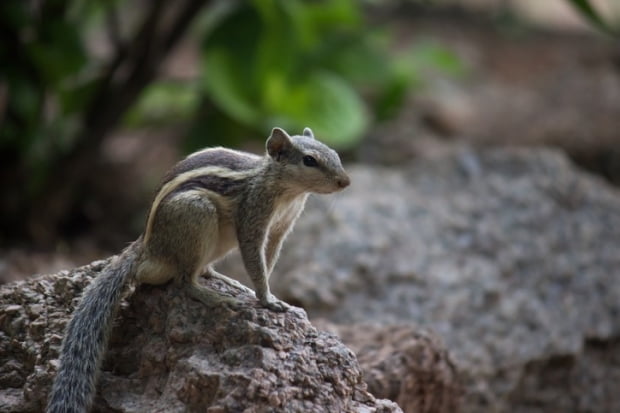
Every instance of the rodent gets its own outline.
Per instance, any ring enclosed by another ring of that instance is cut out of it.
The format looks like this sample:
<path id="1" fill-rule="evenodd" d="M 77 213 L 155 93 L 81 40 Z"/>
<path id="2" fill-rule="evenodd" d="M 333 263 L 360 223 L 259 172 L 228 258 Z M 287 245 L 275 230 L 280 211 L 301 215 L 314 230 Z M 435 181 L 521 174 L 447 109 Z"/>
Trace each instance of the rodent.
<path id="1" fill-rule="evenodd" d="M 266 142 L 266 152 L 263 156 L 222 148 L 211 148 L 196 152 L 176 164 L 165 177 L 155 197 L 148 214 L 144 233 L 120 254 L 114 258 L 85 291 L 66 330 L 60 354 L 60 365 L 48 400 L 47 413 L 83 413 L 90 409 L 94 395 L 97 376 L 115 313 L 128 286 L 142 284 L 162 284 L 173 281 L 185 287 L 190 296 L 209 305 L 224 303 L 235 305 L 235 299 L 221 295 L 198 284 L 200 275 L 219 278 L 230 284 L 246 289 L 240 283 L 214 271 L 211 265 L 236 247 L 240 250 L 245 268 L 254 286 L 256 295 L 261 305 L 274 311 L 286 311 L 290 306 L 270 293 L 268 279 L 278 258 L 282 243 L 302 211 L 309 193 L 333 193 L 346 187 L 351 183 L 336 152 L 316 139 L 309 128 L 305 128 L 302 135 L 290 136 L 282 128 L 274 128 Z"/>

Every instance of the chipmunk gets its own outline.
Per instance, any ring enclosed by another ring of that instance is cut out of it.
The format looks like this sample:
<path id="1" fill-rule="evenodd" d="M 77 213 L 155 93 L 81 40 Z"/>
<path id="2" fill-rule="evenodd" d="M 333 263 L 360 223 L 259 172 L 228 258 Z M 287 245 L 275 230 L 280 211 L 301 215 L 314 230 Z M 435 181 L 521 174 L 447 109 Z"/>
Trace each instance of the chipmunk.
<path id="1" fill-rule="evenodd" d="M 224 303 L 235 305 L 235 300 L 199 285 L 198 280 L 201 275 L 218 278 L 236 287 L 252 290 L 214 270 L 211 265 L 238 246 L 245 268 L 254 286 L 256 297 L 262 306 L 277 312 L 286 311 L 290 306 L 270 293 L 268 279 L 278 258 L 282 243 L 302 211 L 309 193 L 332 193 L 347 187 L 350 181 L 336 152 L 315 139 L 311 129 L 305 128 L 302 135 L 290 137 L 283 129 L 274 128 L 266 143 L 266 154 L 262 156 L 223 148 L 211 148 L 193 153 L 173 167 L 165 177 L 155 197 L 147 217 L 145 232 L 109 264 L 86 290 L 67 328 L 61 349 L 60 366 L 52 388 L 47 407 L 47 413 L 81 413 L 89 410 L 94 395 L 97 376 L 115 313 L 128 286 L 140 284 L 162 284 L 173 281 L 186 288 L 189 296 L 209 305 Z"/>

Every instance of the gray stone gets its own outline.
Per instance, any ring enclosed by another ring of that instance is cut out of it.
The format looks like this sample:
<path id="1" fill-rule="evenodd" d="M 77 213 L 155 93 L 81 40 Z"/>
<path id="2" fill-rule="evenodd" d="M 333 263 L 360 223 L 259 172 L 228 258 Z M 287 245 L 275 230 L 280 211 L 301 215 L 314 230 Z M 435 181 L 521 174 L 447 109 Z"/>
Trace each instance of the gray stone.
<path id="1" fill-rule="evenodd" d="M 348 325 L 338 325 L 322 320 L 314 320 L 315 324 L 321 329 L 337 334 L 357 355 L 369 391 L 375 396 L 396 401 L 405 412 L 426 413 L 458 413 L 462 404 L 462 384 L 454 363 L 445 347 L 436 334 L 408 324 L 400 324 L 356 323 Z"/>
<path id="2" fill-rule="evenodd" d="M 602 181 L 578 170 L 563 155 L 550 150 L 510 149 L 475 151 L 464 149 L 401 169 L 351 168 L 352 188 L 331 199 L 313 198 L 285 247 L 271 282 L 280 298 L 302 305 L 310 315 L 341 324 L 371 323 L 395 324 L 410 323 L 430 329 L 441 336 L 464 377 L 466 388 L 464 411 L 517 411 L 579 411 L 620 411 L 620 393 L 611 390 L 607 379 L 620 377 L 619 349 L 620 329 L 620 193 Z M 545 377 L 564 371 L 568 379 L 547 381 Z M 577 379 L 581 371 L 587 379 Z"/>
<path id="3" fill-rule="evenodd" d="M 333 335 L 319 331 L 310 324 L 303 309 L 292 309 L 285 313 L 275 313 L 258 306 L 254 298 L 213 279 L 205 284 L 223 293 L 238 296 L 243 304 L 236 310 L 223 306 L 208 307 L 191 299 L 174 285 L 159 287 L 139 287 L 124 305 L 117 319 L 103 365 L 93 412 L 120 412 L 322 412 L 326 411 L 376 413 L 402 412 L 396 404 L 388 400 L 381 400 L 368 393 L 355 355 Z M 100 272 L 107 260 L 73 270 L 0 287 L 0 410 L 4 412 L 42 412 L 58 363 L 58 353 L 63 332 L 80 292 Z"/>

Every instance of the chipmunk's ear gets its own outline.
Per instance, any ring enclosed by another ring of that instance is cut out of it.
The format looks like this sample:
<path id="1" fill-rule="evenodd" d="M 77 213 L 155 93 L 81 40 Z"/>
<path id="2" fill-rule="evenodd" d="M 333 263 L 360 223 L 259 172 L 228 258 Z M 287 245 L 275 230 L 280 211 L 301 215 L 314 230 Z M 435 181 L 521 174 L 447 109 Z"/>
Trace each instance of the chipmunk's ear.
<path id="1" fill-rule="evenodd" d="M 276 127 L 272 131 L 270 136 L 267 140 L 266 145 L 267 151 L 270 156 L 276 160 L 280 160 L 282 154 L 292 147 L 291 139 L 287 132 L 280 128 Z"/>
<path id="2" fill-rule="evenodd" d="M 309 127 L 305 127 L 307 128 L 304 128 L 303 133 L 304 136 L 313 139 L 315 139 L 314 135 L 312 131 Z"/>

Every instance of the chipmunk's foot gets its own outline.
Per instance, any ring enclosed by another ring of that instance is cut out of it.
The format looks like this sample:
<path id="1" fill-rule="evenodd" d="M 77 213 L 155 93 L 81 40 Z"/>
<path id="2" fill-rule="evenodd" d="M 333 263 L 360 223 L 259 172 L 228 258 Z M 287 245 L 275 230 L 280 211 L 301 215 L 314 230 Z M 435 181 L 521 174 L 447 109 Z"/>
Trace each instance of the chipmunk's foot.
<path id="1" fill-rule="evenodd" d="M 291 308 L 291 306 L 285 302 L 279 299 L 272 294 L 269 293 L 259 300 L 261 305 L 275 312 L 285 312 Z"/>

